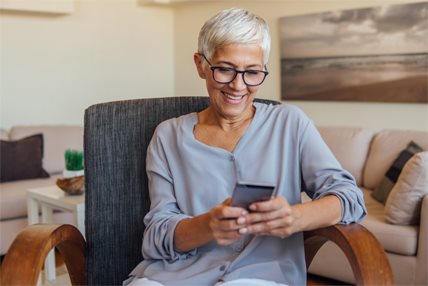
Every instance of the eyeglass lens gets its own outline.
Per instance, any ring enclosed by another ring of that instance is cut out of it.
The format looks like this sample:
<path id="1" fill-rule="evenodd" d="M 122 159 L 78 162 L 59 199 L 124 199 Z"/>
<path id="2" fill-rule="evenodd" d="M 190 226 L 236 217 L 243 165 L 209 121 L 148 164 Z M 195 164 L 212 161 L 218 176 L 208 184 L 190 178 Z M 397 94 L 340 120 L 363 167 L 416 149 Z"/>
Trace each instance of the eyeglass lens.
<path id="1" fill-rule="evenodd" d="M 254 70 L 238 71 L 232 68 L 224 67 L 212 66 L 204 54 L 200 54 L 207 62 L 210 66 L 213 73 L 214 80 L 220 83 L 226 84 L 232 82 L 236 77 L 238 73 L 241 73 L 243 78 L 244 83 L 249 86 L 256 86 L 262 84 L 268 73 L 267 72 Z"/>
<path id="2" fill-rule="evenodd" d="M 261 84 L 264 80 L 266 75 L 264 72 L 255 70 L 240 71 L 236 71 L 236 70 L 231 68 L 217 67 L 213 67 L 213 75 L 215 80 L 220 83 L 229 83 L 233 81 L 236 77 L 238 73 L 242 73 L 243 75 L 243 79 L 245 84 L 250 85 L 257 85 Z"/>

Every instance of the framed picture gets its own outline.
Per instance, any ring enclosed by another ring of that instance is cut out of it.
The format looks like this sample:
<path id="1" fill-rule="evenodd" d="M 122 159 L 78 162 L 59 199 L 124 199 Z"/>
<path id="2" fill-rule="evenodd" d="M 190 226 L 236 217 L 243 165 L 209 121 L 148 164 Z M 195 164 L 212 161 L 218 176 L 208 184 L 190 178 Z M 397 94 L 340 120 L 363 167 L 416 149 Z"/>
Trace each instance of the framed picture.
<path id="1" fill-rule="evenodd" d="M 286 100 L 341 101 L 382 102 L 401 102 L 428 103 L 428 2 L 416 3 L 331 12 L 300 16 L 284 17 L 280 18 L 281 64 L 281 99 Z"/>

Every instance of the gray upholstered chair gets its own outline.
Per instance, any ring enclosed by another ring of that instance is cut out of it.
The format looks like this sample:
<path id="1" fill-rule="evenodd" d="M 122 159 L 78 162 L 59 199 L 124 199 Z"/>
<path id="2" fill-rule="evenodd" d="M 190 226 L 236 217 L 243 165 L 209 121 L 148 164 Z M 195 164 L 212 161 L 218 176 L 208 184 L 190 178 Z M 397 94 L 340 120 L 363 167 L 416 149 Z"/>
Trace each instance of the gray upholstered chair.
<path id="1" fill-rule="evenodd" d="M 143 218 L 150 206 L 145 168 L 146 150 L 155 128 L 161 121 L 187 113 L 204 109 L 208 104 L 208 97 L 177 97 L 173 98 L 144 99 L 113 102 L 100 104 L 89 107 L 85 113 L 84 139 L 86 195 L 86 241 L 75 227 L 68 225 L 33 225 L 24 230 L 15 240 L 4 260 L 1 271 L 1 285 L 16 284 L 35 284 L 47 253 L 55 246 L 63 257 L 73 284 L 102 285 L 119 285 L 142 259 L 141 246 L 144 229 Z M 347 256 L 354 270 L 358 284 L 393 284 L 392 273 L 381 245 L 367 230 L 357 224 L 345 226 L 334 226 L 305 233 L 306 241 L 306 257 L 308 265 L 317 251 L 326 240 L 332 240 L 340 246 Z"/>

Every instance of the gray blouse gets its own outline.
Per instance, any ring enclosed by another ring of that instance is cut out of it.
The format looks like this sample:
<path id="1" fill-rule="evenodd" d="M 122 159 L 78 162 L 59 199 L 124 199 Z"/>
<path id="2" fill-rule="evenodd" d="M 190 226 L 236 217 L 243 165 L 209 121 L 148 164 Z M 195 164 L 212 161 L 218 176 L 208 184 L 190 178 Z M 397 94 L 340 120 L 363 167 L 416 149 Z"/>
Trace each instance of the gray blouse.
<path id="1" fill-rule="evenodd" d="M 175 228 L 180 220 L 205 213 L 231 195 L 237 180 L 257 181 L 275 184 L 277 194 L 286 198 L 290 204 L 301 204 L 301 191 L 306 192 L 313 200 L 332 194 L 340 198 L 342 209 L 341 223 L 350 223 L 361 220 L 366 214 L 362 194 L 351 174 L 343 169 L 324 142 L 310 119 L 299 108 L 289 105 L 269 105 L 255 102 L 256 111 L 253 120 L 233 152 L 206 145 L 195 139 L 193 132 L 197 119 L 197 114 L 193 113 L 165 121 L 158 126 L 148 148 L 146 163 L 151 202 L 151 209 L 144 219 L 146 227 L 142 248 L 144 260 L 131 272 L 131 276 L 144 277 L 169 285 L 213 285 L 219 281 L 227 281 L 239 278 L 259 278 L 292 285 L 306 285 L 306 271 L 304 254 L 303 233 L 297 233 L 283 239 L 277 237 L 248 235 L 229 246 L 220 246 L 213 242 L 185 253 L 175 251 L 173 239 Z"/>

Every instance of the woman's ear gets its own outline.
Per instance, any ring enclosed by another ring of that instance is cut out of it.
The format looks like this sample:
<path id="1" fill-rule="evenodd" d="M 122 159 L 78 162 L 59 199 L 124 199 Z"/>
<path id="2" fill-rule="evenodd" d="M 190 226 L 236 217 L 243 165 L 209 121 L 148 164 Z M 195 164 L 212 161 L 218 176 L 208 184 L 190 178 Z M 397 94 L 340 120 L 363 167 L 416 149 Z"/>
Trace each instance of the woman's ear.
<path id="1" fill-rule="evenodd" d="M 205 70 L 204 72 L 203 65 L 203 58 L 199 53 L 195 53 L 194 56 L 194 62 L 195 64 L 200 78 L 205 79 L 206 79 Z"/>

